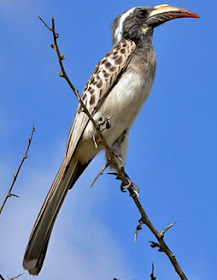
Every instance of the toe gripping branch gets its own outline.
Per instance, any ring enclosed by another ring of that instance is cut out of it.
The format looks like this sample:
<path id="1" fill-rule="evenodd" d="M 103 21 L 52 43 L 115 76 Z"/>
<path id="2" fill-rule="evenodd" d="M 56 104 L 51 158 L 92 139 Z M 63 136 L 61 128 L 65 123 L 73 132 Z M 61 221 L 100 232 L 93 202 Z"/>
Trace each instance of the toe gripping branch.
<path id="1" fill-rule="evenodd" d="M 116 176 L 116 179 L 121 181 L 122 182 L 120 188 L 122 192 L 130 191 L 129 192 L 130 196 L 134 196 L 139 197 L 139 190 L 138 188 L 132 181 L 129 177 L 124 170 L 124 168 L 123 166 L 120 170 L 120 172 L 110 172 L 107 174 Z"/>

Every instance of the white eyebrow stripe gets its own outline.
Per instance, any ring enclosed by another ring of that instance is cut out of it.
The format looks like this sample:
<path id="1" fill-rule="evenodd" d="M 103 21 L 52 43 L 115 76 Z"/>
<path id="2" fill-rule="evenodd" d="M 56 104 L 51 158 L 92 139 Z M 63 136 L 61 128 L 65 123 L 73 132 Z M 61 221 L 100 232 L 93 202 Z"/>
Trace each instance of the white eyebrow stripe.
<path id="1" fill-rule="evenodd" d="M 116 43 L 119 43 L 120 42 L 122 38 L 122 34 L 123 24 L 124 20 L 137 8 L 133 7 L 135 8 L 132 8 L 125 12 L 121 17 L 119 21 L 119 24 L 115 32 L 115 35 Z"/>

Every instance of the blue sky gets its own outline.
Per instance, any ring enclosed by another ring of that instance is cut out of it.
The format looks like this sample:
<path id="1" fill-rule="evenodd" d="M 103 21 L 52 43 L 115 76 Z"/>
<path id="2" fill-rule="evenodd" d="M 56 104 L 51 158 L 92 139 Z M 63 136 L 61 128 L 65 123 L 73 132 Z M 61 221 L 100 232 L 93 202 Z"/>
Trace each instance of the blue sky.
<path id="1" fill-rule="evenodd" d="M 176 225 L 166 234 L 166 242 L 176 256 L 188 278 L 192 280 L 212 279 L 215 274 L 216 256 L 217 168 L 217 97 L 216 93 L 217 41 L 215 37 L 217 1 L 200 1 L 175 0 L 166 2 L 171 5 L 186 8 L 199 14 L 201 19 L 180 19 L 166 23 L 155 30 L 153 43 L 157 56 L 157 68 L 155 81 L 151 93 L 131 131 L 126 169 L 130 176 L 140 189 L 141 202 L 157 229 L 161 230 L 172 222 L 177 221 Z M 36 129 L 29 154 L 19 176 L 13 192 L 20 196 L 19 200 L 12 197 L 7 203 L 1 216 L 0 225 L 0 274 L 11 277 L 23 272 L 22 260 L 26 244 L 34 222 L 42 203 L 63 158 L 68 132 L 77 106 L 77 102 L 64 80 L 58 77 L 59 69 L 55 52 L 49 47 L 52 41 L 51 35 L 38 19 L 39 15 L 49 24 L 51 16 L 55 17 L 57 31 L 60 35 L 59 44 L 63 54 L 68 58 L 64 61 L 67 72 L 76 88 L 81 92 L 95 65 L 111 48 L 111 22 L 118 14 L 134 6 L 164 4 L 158 1 L 133 1 L 129 0 L 91 1 L 52 1 L 2 0 L 0 4 L 0 27 L 1 33 L 0 58 L 0 203 L 6 194 L 18 165 L 24 153 L 33 123 Z M 133 237 L 139 214 L 129 196 L 119 191 L 119 183 L 108 175 L 101 176 L 92 189 L 90 184 L 104 163 L 104 156 L 102 152 L 94 160 L 72 190 L 69 193 L 55 225 L 44 266 L 37 279 L 111 279 L 115 277 L 122 279 L 148 279 L 151 272 L 151 263 L 155 263 L 157 279 L 166 280 L 178 279 L 166 256 L 150 248 L 148 241 L 155 240 L 151 233 L 144 227 L 134 244 Z M 21 279 L 31 279 L 26 272 Z"/>

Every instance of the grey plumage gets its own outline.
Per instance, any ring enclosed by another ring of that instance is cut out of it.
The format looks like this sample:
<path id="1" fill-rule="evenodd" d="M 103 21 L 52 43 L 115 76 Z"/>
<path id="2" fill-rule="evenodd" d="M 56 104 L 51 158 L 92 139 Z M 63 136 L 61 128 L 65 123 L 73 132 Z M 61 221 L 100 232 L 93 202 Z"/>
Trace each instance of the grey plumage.
<path id="1" fill-rule="evenodd" d="M 121 160 L 120 164 L 124 164 L 128 145 L 128 133 L 150 92 L 154 78 L 156 65 L 155 54 L 152 45 L 152 36 L 154 27 L 168 20 L 179 17 L 197 17 L 197 15 L 186 10 L 165 5 L 153 7 L 139 7 L 133 8 L 123 13 L 116 18 L 113 23 L 113 31 L 112 35 L 114 47 L 96 66 L 92 75 L 87 83 L 82 96 L 83 101 L 97 122 L 103 122 L 108 121 L 109 125 L 103 130 L 103 134 L 109 146 L 112 147 Z M 23 263 L 24 268 L 28 270 L 30 274 L 37 275 L 41 270 L 46 253 L 50 236 L 53 228 L 56 217 L 69 189 L 74 185 L 76 181 L 94 157 L 100 150 L 104 148 L 99 142 L 96 146 L 97 137 L 95 129 L 85 113 L 78 107 L 68 137 L 64 159 L 62 164 L 50 189 L 35 223 L 26 248 Z M 106 157 L 108 161 L 108 155 Z"/>

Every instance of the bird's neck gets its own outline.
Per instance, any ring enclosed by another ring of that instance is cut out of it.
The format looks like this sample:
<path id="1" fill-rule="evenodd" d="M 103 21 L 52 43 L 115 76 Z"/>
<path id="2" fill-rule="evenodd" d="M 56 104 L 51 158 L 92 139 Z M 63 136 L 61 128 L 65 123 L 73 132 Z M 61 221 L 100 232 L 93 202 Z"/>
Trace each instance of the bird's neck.
<path id="1" fill-rule="evenodd" d="M 139 71 L 142 75 L 144 75 L 147 80 L 148 77 L 148 80 L 152 81 L 154 80 L 156 64 L 156 58 L 152 43 L 152 40 L 144 38 L 144 40 L 142 40 L 138 43 L 136 48 L 134 52 L 134 55 L 132 59 L 133 61 L 132 65 L 137 65 L 135 71 Z"/>
<path id="2" fill-rule="evenodd" d="M 150 34 L 141 34 L 139 39 L 137 43 L 137 47 L 146 49 L 146 48 L 148 49 L 153 48 L 152 41 L 152 35 Z"/>

